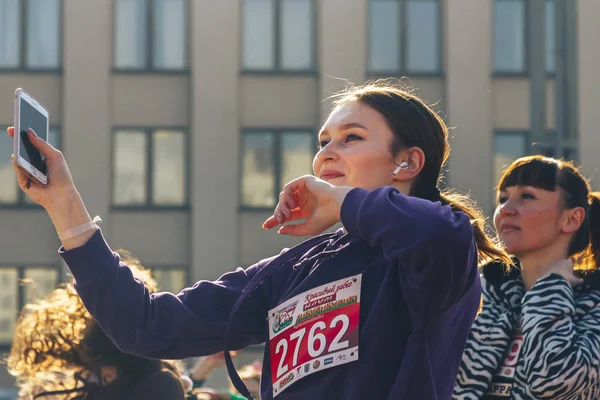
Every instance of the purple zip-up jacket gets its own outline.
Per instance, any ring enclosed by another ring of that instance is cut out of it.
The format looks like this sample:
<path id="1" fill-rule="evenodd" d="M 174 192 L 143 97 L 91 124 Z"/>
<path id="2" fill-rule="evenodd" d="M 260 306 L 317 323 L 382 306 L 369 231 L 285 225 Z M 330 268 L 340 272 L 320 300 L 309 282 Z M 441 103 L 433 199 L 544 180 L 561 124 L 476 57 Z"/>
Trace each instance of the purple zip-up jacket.
<path id="1" fill-rule="evenodd" d="M 223 350 L 228 320 L 234 304 L 244 294 L 229 329 L 229 348 L 236 349 L 269 341 L 267 312 L 292 297 L 313 288 L 350 276 L 362 274 L 359 334 L 359 360 L 314 373 L 292 384 L 277 396 L 277 400 L 332 399 L 450 399 L 466 340 L 479 305 L 481 289 L 477 267 L 477 250 L 469 217 L 439 203 L 403 195 L 391 186 L 371 191 L 357 188 L 350 191 L 342 204 L 341 220 L 346 230 L 322 235 L 247 268 L 225 274 L 216 281 L 200 281 L 176 295 L 168 293 L 150 294 L 111 250 L 98 230 L 86 244 L 78 248 L 60 252 L 75 277 L 76 288 L 87 308 L 122 351 L 147 357 L 173 359 L 212 354 Z M 263 400 L 273 399 L 269 346 L 265 346 L 261 391 Z M 273 270 L 248 294 L 244 289 L 253 277 L 266 267 Z"/>

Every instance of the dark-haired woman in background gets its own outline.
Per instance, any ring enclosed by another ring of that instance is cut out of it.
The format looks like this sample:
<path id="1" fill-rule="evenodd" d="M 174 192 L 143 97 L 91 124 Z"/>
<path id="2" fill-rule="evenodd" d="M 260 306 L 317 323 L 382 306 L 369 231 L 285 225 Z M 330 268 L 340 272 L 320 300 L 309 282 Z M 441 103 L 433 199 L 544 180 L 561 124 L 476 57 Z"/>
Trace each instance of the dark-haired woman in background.
<path id="1" fill-rule="evenodd" d="M 494 219 L 495 226 L 507 252 L 518 258 L 518 267 L 509 268 L 503 263 L 491 263 L 483 267 L 483 309 L 472 328 L 460 368 L 453 399 L 517 399 L 590 400 L 600 398 L 600 271 L 600 199 L 598 193 L 592 193 L 586 180 L 572 163 L 539 156 L 530 156 L 516 160 L 503 175 L 498 186 L 498 204 Z"/>

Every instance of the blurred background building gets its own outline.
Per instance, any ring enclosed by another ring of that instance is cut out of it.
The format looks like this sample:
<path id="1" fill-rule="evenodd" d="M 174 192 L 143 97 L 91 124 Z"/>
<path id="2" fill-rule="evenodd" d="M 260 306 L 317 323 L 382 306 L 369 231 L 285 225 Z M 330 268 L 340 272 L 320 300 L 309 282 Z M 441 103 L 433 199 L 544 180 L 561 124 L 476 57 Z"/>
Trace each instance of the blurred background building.
<path id="1" fill-rule="evenodd" d="M 309 172 L 317 146 L 316 133 L 330 110 L 330 102 L 322 100 L 347 85 L 381 77 L 398 77 L 443 114 L 452 131 L 452 154 L 445 184 L 474 195 L 486 212 L 493 212 L 494 185 L 503 167 L 519 156 L 538 152 L 580 161 L 588 178 L 600 167 L 597 118 L 600 113 L 600 52 L 596 51 L 600 33 L 600 2 L 596 0 L 67 0 L 0 0 L 0 128 L 13 124 L 13 90 L 21 86 L 49 108 L 52 129 L 49 140 L 65 153 L 75 180 L 92 216 L 101 215 L 103 230 L 113 248 L 128 248 L 155 270 L 164 289 L 175 291 L 198 279 L 212 279 L 237 266 L 246 266 L 297 241 L 261 230 L 261 224 L 273 208 L 283 182 Z M 47 215 L 19 192 L 10 163 L 12 141 L 0 133 L 0 346 L 8 350 L 18 309 L 35 295 L 43 295 L 67 276 L 56 252 L 59 242 Z M 20 285 L 21 279 L 34 279 L 38 286 Z"/>

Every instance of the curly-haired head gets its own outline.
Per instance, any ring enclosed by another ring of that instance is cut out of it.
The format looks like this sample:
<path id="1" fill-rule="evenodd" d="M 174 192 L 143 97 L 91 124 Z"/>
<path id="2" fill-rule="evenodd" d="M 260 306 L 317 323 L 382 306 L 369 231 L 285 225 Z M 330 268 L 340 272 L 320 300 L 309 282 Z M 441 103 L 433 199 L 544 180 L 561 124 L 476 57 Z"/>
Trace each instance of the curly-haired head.
<path id="1" fill-rule="evenodd" d="M 77 376 L 88 377 L 90 373 L 97 372 L 103 366 L 116 366 L 122 372 L 132 371 L 136 368 L 149 363 L 161 364 L 171 370 L 176 369 L 164 362 L 149 360 L 124 353 L 117 348 L 94 320 L 85 307 L 71 282 L 61 285 L 42 300 L 26 305 L 22 311 L 15 327 L 15 333 L 9 357 L 6 361 L 9 373 L 15 377 L 20 388 L 20 395 L 28 398 L 40 392 L 72 389 L 78 386 Z M 159 287 L 149 271 L 139 261 L 126 251 L 119 251 L 122 261 L 130 267 L 134 276 L 145 283 L 150 292 L 156 292 Z"/>

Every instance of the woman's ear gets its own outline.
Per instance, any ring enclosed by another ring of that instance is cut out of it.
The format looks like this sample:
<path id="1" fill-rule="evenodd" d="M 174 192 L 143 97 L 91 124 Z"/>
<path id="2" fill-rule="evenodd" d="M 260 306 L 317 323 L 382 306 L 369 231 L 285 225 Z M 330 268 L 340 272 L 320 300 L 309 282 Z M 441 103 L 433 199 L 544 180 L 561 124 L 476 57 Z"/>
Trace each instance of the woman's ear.
<path id="1" fill-rule="evenodd" d="M 418 176 L 425 164 L 425 156 L 423 150 L 420 148 L 415 146 L 405 149 L 398 154 L 395 160 L 397 167 L 394 171 L 394 178 L 402 181 L 411 180 Z"/>
<path id="2" fill-rule="evenodd" d="M 573 233 L 579 230 L 584 220 L 585 216 L 585 210 L 581 207 L 576 207 L 572 209 L 568 209 L 564 211 L 564 219 L 561 227 L 564 233 Z"/>

